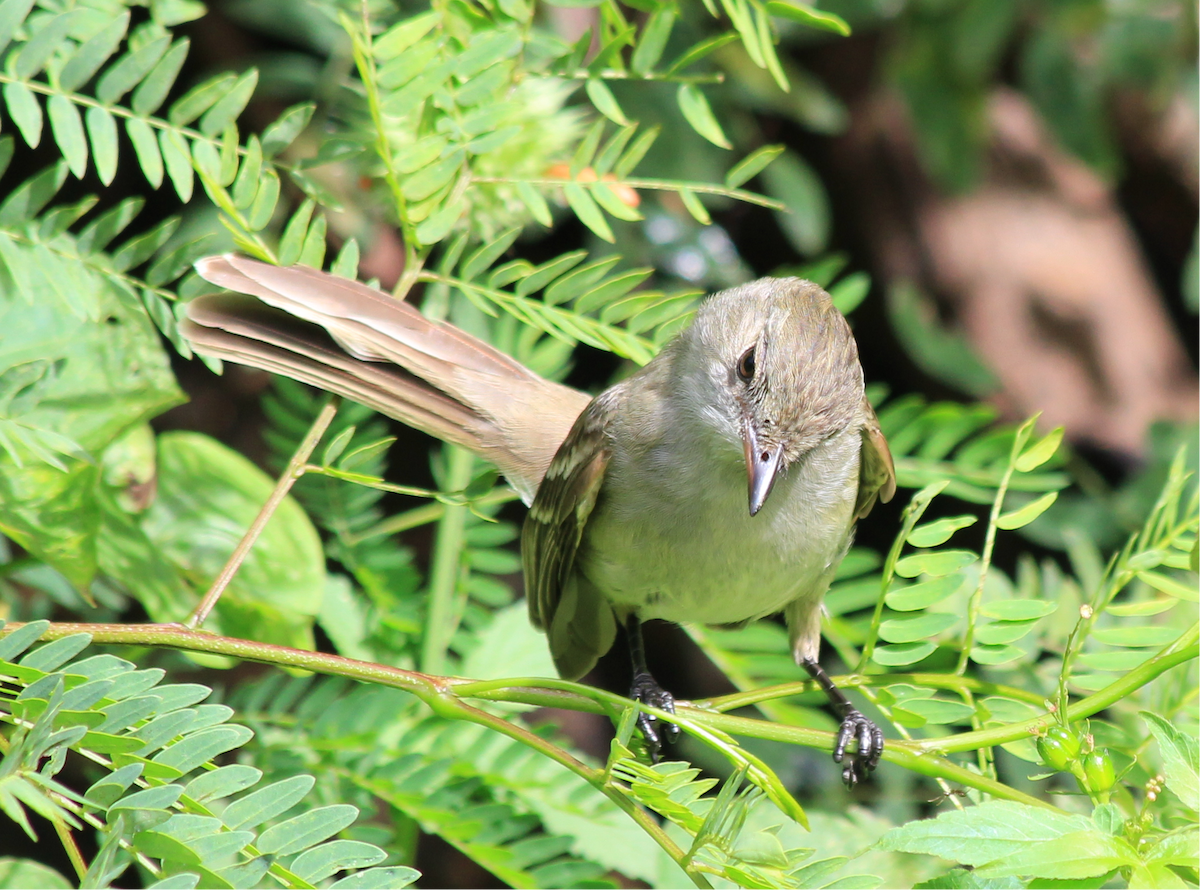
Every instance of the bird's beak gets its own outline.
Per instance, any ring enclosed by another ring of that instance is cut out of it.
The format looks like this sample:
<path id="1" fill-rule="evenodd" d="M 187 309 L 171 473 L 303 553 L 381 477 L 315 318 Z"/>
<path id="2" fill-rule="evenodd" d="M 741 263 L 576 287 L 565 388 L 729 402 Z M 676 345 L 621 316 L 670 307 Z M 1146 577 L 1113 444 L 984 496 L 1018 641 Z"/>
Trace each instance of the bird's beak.
<path id="1" fill-rule="evenodd" d="M 744 437 L 744 451 L 748 476 L 749 512 L 751 516 L 756 515 L 762 507 L 770 494 L 776 478 L 782 454 L 782 444 L 769 448 L 759 445 L 757 432 L 751 423 L 746 423 Z"/>

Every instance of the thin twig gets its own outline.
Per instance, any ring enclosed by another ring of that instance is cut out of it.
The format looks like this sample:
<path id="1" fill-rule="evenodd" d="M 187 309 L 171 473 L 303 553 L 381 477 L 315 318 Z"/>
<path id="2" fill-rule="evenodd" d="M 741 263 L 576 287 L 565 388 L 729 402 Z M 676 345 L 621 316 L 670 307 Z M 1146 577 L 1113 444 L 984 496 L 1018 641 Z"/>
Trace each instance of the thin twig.
<path id="1" fill-rule="evenodd" d="M 336 414 L 339 402 L 336 397 L 331 396 L 323 407 L 278 480 L 275 488 L 210 588 L 188 618 L 183 623 L 183 627 L 192 630 L 199 628 L 210 614 L 263 530 L 296 481 L 301 476 L 309 458 Z"/>

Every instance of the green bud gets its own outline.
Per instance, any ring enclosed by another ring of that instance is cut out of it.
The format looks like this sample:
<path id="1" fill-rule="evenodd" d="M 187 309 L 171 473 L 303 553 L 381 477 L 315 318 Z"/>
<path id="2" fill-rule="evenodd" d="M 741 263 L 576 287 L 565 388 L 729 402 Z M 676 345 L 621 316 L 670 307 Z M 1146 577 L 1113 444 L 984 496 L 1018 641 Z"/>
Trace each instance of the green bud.
<path id="1" fill-rule="evenodd" d="M 1097 749 L 1086 755 L 1083 760 L 1084 772 L 1089 790 L 1096 795 L 1109 791 L 1115 783 L 1115 769 L 1111 757 L 1106 749 Z"/>
<path id="2" fill-rule="evenodd" d="M 1062 771 L 1069 769 L 1070 764 L 1078 757 L 1080 749 L 1080 741 L 1073 731 L 1058 724 L 1049 728 L 1045 734 L 1038 737 L 1036 743 L 1039 754 L 1043 763 L 1055 770 Z"/>

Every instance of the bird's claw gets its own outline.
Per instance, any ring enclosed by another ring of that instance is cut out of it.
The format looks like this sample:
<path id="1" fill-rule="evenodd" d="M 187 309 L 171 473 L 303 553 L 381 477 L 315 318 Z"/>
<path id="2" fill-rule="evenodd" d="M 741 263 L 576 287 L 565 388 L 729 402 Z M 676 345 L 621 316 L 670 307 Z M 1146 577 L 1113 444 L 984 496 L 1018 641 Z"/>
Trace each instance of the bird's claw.
<path id="1" fill-rule="evenodd" d="M 664 737 L 667 742 L 674 743 L 679 738 L 680 730 L 677 725 L 659 719 L 656 715 L 640 712 L 636 723 L 644 738 L 652 760 L 657 763 L 660 758 Z M 634 676 L 630 693 L 631 698 L 642 703 L 669 713 L 675 713 L 674 697 L 669 692 L 662 688 L 649 673 L 639 673 Z"/>
<path id="2" fill-rule="evenodd" d="M 833 756 L 835 762 L 842 763 L 846 756 L 845 749 L 852 739 L 857 741 L 857 751 L 849 755 L 844 766 L 842 776 L 846 785 L 851 787 L 866 778 L 879 762 L 884 746 L 884 735 L 878 726 L 856 709 L 851 708 L 846 713 L 837 736 Z"/>

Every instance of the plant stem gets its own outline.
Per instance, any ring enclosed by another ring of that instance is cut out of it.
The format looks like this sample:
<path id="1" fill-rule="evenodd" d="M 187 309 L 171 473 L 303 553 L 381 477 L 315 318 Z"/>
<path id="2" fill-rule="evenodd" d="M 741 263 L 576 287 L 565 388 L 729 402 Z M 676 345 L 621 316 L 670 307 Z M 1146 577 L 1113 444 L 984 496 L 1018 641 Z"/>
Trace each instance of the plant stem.
<path id="1" fill-rule="evenodd" d="M 464 506 L 447 506 L 438 524 L 435 542 L 434 558 L 429 581 L 429 605 L 422 645 L 421 668 L 425 673 L 439 673 L 444 669 L 446 652 L 461 617 L 458 603 L 465 529 L 470 510 Z M 456 446 L 445 445 L 447 469 L 445 487 L 448 491 L 460 491 L 470 483 L 474 460 L 470 452 Z"/>
<path id="2" fill-rule="evenodd" d="M 330 396 L 320 411 L 277 482 L 276 486 L 206 594 L 182 625 L 190 630 L 201 626 L 217 603 L 261 533 L 298 478 L 303 474 L 303 469 L 313 451 L 338 411 L 339 398 Z"/>

